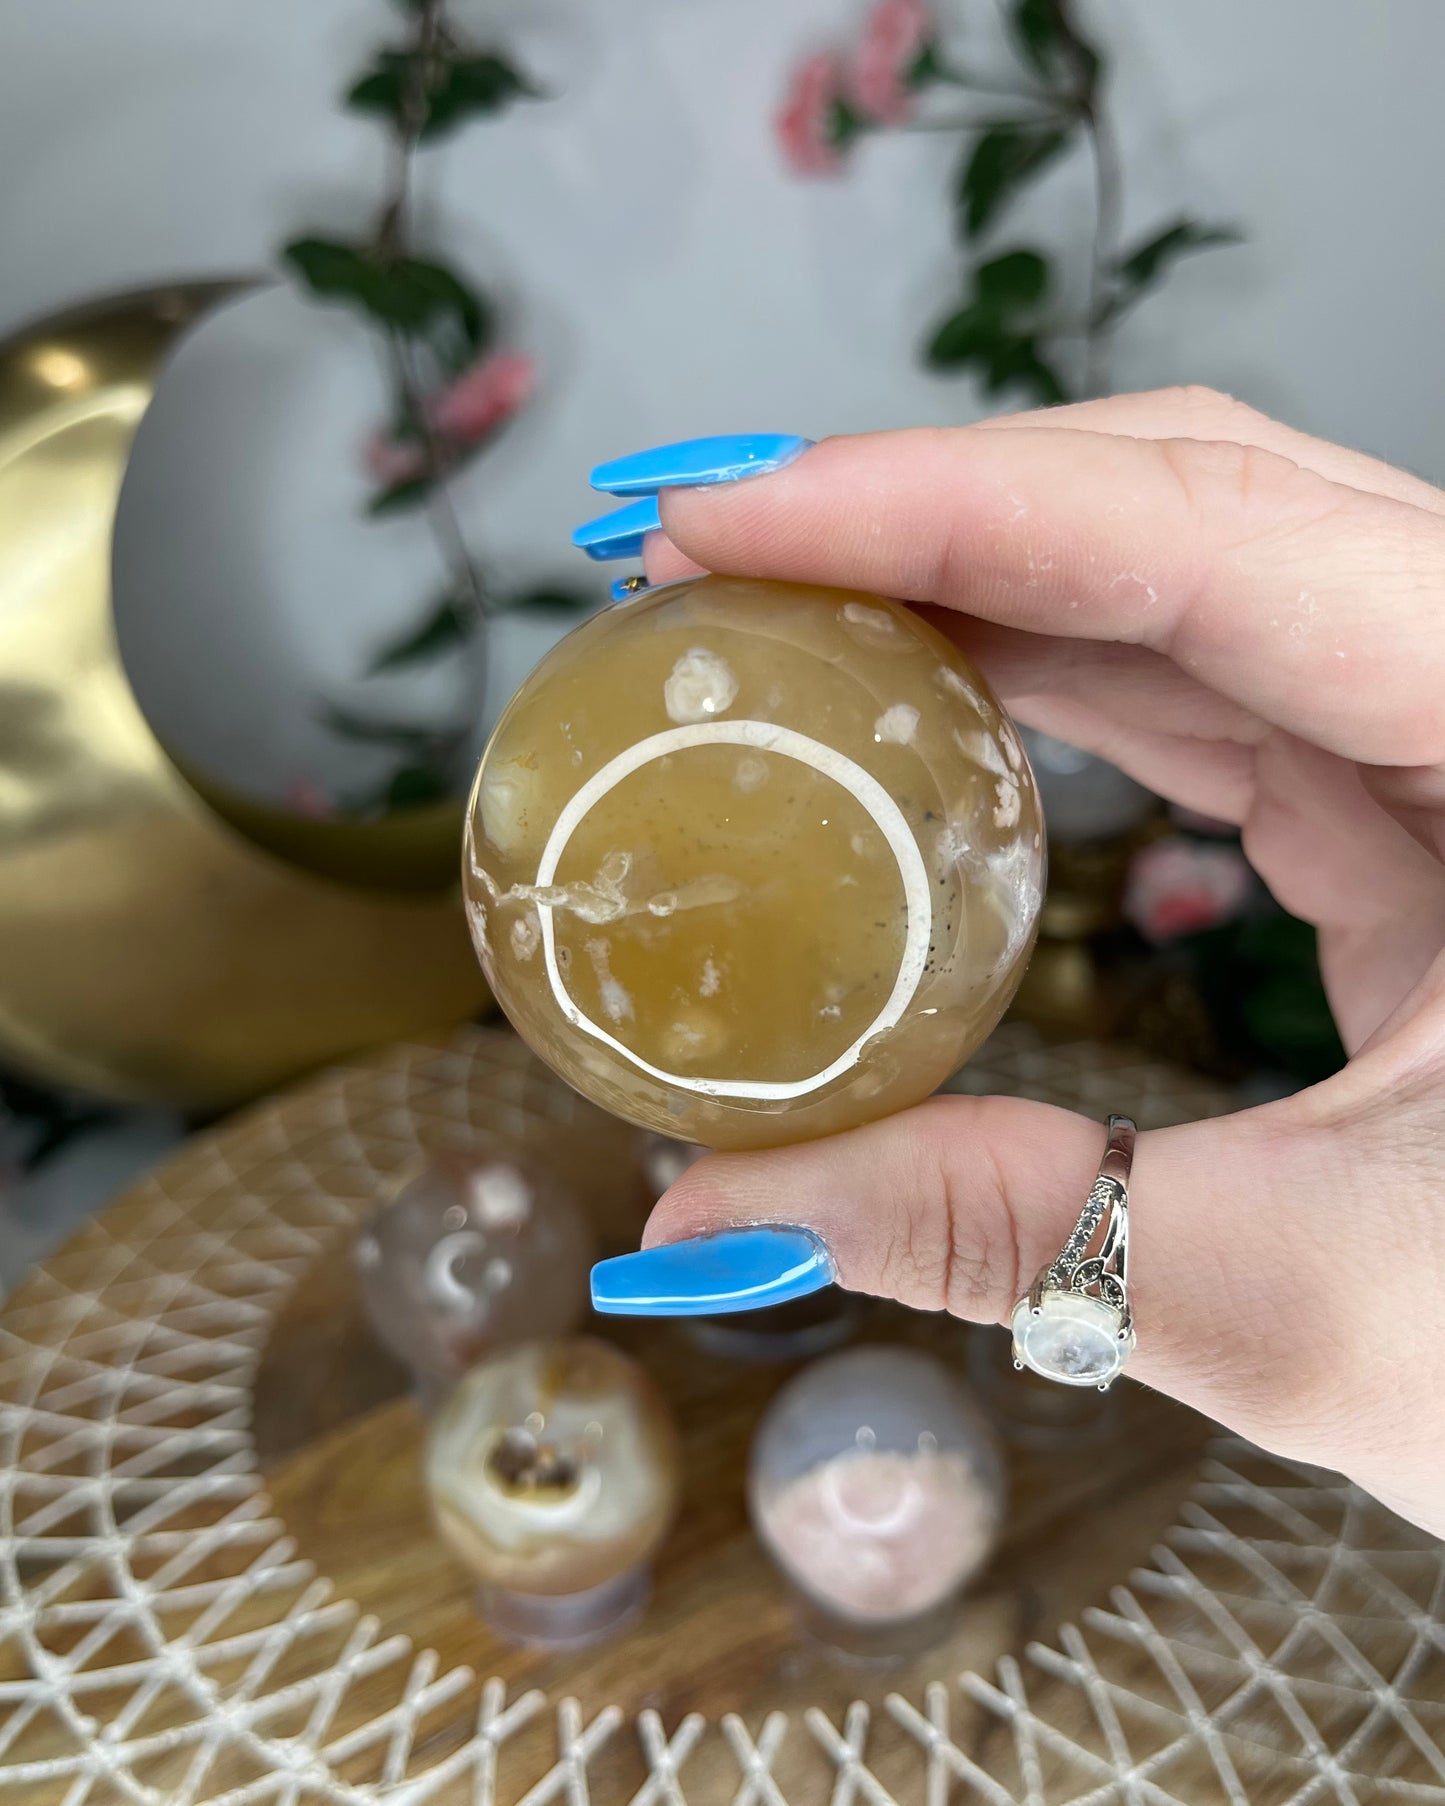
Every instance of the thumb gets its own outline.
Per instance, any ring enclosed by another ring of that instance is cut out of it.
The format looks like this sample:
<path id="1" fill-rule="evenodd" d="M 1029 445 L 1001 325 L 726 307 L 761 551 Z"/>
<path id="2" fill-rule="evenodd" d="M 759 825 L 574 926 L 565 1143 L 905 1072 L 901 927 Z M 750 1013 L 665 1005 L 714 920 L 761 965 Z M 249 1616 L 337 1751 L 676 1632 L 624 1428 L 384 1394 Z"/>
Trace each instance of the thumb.
<path id="1" fill-rule="evenodd" d="M 1340 1287 L 1338 1252 L 1322 1220 L 1329 1199 L 1351 1183 L 1341 1167 L 1341 1146 L 1277 1105 L 1235 1116 L 1140 1135 L 1130 1183 L 1129 1289 L 1138 1339 L 1129 1372 L 1280 1452 L 1315 1457 L 1337 1439 L 1343 1361 L 1369 1329 L 1350 1289 Z M 1102 1124 L 1051 1106 L 1017 1099 L 949 1097 L 824 1140 L 758 1153 L 709 1155 L 687 1171 L 658 1202 L 643 1241 L 651 1247 L 746 1224 L 777 1223 L 810 1228 L 827 1244 L 843 1287 L 982 1322 L 1003 1322 L 1038 1270 L 1057 1256 L 1093 1183 L 1105 1142 Z"/>

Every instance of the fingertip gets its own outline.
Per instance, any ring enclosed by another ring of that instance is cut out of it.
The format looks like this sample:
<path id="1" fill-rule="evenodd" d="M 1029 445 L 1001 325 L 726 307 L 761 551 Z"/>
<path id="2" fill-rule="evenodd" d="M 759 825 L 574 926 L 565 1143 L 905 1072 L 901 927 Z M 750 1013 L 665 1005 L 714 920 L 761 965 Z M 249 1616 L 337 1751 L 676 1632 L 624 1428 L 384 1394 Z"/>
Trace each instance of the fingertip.
<path id="1" fill-rule="evenodd" d="M 824 1241 L 837 1265 L 839 1283 L 851 1290 L 894 1297 L 907 1306 L 997 1321 L 1013 1302 L 1019 1264 L 1033 1270 L 1057 1242 L 1103 1142 L 1100 1127 L 1087 1119 L 1028 1100 L 944 1097 L 834 1136 L 767 1151 L 708 1155 L 687 1170 L 658 1202 L 643 1238 L 644 1246 L 703 1236 L 746 1224 L 789 1224 L 810 1229 Z"/>
<path id="2" fill-rule="evenodd" d="M 797 434 L 768 432 L 720 434 L 673 442 L 609 460 L 594 467 L 588 479 L 592 487 L 619 496 L 654 495 L 667 488 L 711 486 L 747 480 L 781 469 L 801 455 L 814 442 Z"/>
<path id="3" fill-rule="evenodd" d="M 922 599 L 921 579 L 929 537 L 913 519 L 926 510 L 915 488 L 938 435 L 931 429 L 910 429 L 886 434 L 835 437 L 819 441 L 790 464 L 757 481 L 661 492 L 659 504 L 663 529 L 676 546 L 708 568 L 748 576 L 880 590 L 907 600 Z M 867 516 L 874 511 L 891 522 L 907 516 L 906 529 L 880 532 Z M 898 569 L 898 543 L 905 545 L 909 572 Z M 935 508 L 931 514 L 934 526 L 946 516 Z"/>
<path id="4" fill-rule="evenodd" d="M 668 537 L 665 532 L 655 532 L 648 535 L 642 549 L 643 566 L 650 586 L 675 582 L 689 577 L 707 574 L 704 567 L 688 558 Z"/>
<path id="5" fill-rule="evenodd" d="M 751 1194 L 746 1185 L 748 1162 L 769 1160 L 769 1154 L 726 1154 L 709 1151 L 684 1170 L 655 1203 L 639 1242 L 643 1249 L 709 1233 L 747 1220 L 745 1201 Z M 763 1220 L 755 1213 L 750 1220 Z"/>
<path id="6" fill-rule="evenodd" d="M 636 556 L 641 552 L 647 536 L 657 530 L 661 522 L 655 497 L 644 497 L 584 522 L 573 531 L 572 544 L 597 562 Z"/>

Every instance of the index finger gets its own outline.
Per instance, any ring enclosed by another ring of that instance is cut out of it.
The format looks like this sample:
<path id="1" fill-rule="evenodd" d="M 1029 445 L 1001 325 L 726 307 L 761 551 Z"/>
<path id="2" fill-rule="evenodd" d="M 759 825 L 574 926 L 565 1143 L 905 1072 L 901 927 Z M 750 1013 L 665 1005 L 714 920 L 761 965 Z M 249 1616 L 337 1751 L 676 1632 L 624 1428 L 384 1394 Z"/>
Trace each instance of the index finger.
<path id="1" fill-rule="evenodd" d="M 1027 631 L 1148 646 L 1268 721 L 1345 757 L 1386 764 L 1424 764 L 1445 758 L 1445 713 L 1439 703 L 1445 671 L 1445 519 L 1399 499 L 1353 488 L 1258 446 L 1181 438 L 1150 439 L 1040 425 L 891 432 L 824 441 L 768 477 L 703 489 L 665 490 L 660 498 L 663 529 L 685 558 L 709 569 L 879 591 L 903 600 L 938 604 Z"/>

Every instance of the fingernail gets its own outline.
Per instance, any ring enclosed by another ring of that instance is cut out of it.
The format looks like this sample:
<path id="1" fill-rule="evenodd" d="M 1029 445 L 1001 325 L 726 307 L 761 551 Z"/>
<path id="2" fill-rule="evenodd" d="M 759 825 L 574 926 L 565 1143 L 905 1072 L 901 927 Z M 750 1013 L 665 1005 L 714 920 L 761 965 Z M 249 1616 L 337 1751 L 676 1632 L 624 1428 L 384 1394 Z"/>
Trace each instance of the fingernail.
<path id="1" fill-rule="evenodd" d="M 815 442 L 792 434 L 767 433 L 711 436 L 669 444 L 599 464 L 588 478 L 593 488 L 619 496 L 649 496 L 666 487 L 702 486 L 735 481 L 784 468 Z"/>
<path id="2" fill-rule="evenodd" d="M 610 1314 L 681 1317 L 752 1310 L 801 1298 L 832 1283 L 836 1272 L 824 1242 L 809 1230 L 783 1227 L 752 1227 L 673 1243 L 602 1261 L 592 1269 L 592 1302 L 597 1311 Z"/>
<path id="3" fill-rule="evenodd" d="M 650 587 L 645 575 L 638 573 L 614 581 L 610 587 L 610 595 L 615 602 L 622 602 Z"/>
<path id="4" fill-rule="evenodd" d="M 646 534 L 660 529 L 660 515 L 655 497 L 646 497 L 585 523 L 577 528 L 572 535 L 573 544 L 597 561 L 641 556 Z"/>

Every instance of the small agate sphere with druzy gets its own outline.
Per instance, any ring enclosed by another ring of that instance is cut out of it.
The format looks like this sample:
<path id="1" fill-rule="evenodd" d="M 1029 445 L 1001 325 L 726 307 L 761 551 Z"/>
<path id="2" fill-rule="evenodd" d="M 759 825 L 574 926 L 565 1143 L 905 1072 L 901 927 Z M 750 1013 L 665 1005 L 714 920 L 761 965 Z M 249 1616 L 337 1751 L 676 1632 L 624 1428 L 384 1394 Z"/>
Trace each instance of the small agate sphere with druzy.
<path id="1" fill-rule="evenodd" d="M 724 1149 L 769 1146 L 838 1131 L 920 1101 L 946 1079 L 994 1027 L 1022 974 L 1039 911 L 1044 852 L 1034 781 L 1018 735 L 977 670 L 953 644 L 911 610 L 879 597 L 794 584 L 709 576 L 672 584 L 592 617 L 543 659 L 501 718 L 480 766 L 468 814 L 464 876 L 472 934 L 496 997 L 527 1042 L 577 1089 L 622 1117 L 677 1138 Z"/>
<path id="2" fill-rule="evenodd" d="M 651 1559 L 672 1523 L 678 1492 L 681 1462 L 673 1423 L 657 1390 L 639 1365 L 608 1343 L 586 1338 L 526 1344 L 496 1355 L 467 1374 L 452 1391 L 433 1424 L 426 1453 L 426 1484 L 440 1533 L 479 1582 L 482 1612 L 499 1632 L 517 1642 L 559 1647 L 591 1642 L 631 1621 L 647 1597 Z"/>
<path id="3" fill-rule="evenodd" d="M 576 1325 L 586 1308 L 588 1271 L 595 1252 L 591 1230 L 580 1208 L 559 1180 L 536 1163 L 511 1157 L 441 1153 L 407 1176 L 358 1236 L 355 1255 L 364 1307 L 378 1338 L 412 1369 L 424 1401 L 431 1404 L 470 1366 L 498 1348 L 537 1337 L 564 1335 Z"/>

